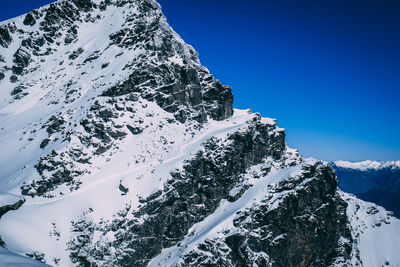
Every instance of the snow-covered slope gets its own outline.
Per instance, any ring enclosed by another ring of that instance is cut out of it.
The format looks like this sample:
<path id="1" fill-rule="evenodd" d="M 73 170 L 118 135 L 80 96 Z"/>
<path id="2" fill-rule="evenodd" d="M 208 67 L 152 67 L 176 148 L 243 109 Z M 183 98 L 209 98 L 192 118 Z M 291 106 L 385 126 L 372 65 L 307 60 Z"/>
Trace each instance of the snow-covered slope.
<path id="1" fill-rule="evenodd" d="M 32 259 L 27 258 L 11 252 L 4 248 L 0 246 L 0 266 L 17 267 L 44 267 L 49 265 L 47 265 L 39 262 Z"/>
<path id="2" fill-rule="evenodd" d="M 3 149 L 0 158 L 0 244 L 14 253 L 30 257 L 54 266 L 203 266 L 209 264 L 226 266 L 329 266 L 400 264 L 398 221 L 380 208 L 373 218 L 384 218 L 391 226 L 372 224 L 368 209 L 358 209 L 353 207 L 370 205 L 338 191 L 334 172 L 327 163 L 304 158 L 285 144 L 285 131 L 276 125 L 276 120 L 261 117 L 248 110 L 232 110 L 233 97 L 229 86 L 224 86 L 201 65 L 196 52 L 171 29 L 155 0 L 61 0 L 35 11 L 0 24 L 0 143 Z M 372 251 L 374 261 L 367 257 L 369 241 L 382 232 L 392 241 L 389 249 Z M 0 265 L 8 264 L 0 256 Z"/>
<path id="3" fill-rule="evenodd" d="M 400 221 L 392 216 L 392 213 L 386 211 L 381 207 L 377 206 L 374 204 L 362 201 L 346 193 L 342 193 L 342 197 L 348 204 L 347 213 L 350 223 L 354 242 L 353 246 L 358 248 L 353 253 L 353 260 L 354 266 L 358 259 L 365 266 L 398 266 L 399 262 L 398 249 L 400 245 L 400 240 L 397 238 L 400 234 Z"/>

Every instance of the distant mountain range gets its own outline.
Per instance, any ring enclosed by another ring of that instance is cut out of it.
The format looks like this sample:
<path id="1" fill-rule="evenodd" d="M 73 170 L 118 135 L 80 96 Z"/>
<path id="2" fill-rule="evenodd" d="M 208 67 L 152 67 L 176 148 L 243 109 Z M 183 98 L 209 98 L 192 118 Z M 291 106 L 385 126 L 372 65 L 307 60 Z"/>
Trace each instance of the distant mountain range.
<path id="1" fill-rule="evenodd" d="M 337 161 L 331 164 L 336 171 L 339 183 L 339 188 L 346 192 L 351 193 L 363 200 L 373 202 L 393 212 L 398 218 L 400 215 L 400 161 L 390 161 L 386 162 L 370 161 L 355 162 L 341 161 Z"/>

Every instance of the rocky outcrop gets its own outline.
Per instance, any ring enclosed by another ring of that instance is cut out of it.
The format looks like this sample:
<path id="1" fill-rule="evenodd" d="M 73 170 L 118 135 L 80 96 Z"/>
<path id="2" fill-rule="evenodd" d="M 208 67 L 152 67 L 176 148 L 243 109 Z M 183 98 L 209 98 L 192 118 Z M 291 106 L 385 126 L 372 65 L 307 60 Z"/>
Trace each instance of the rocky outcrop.
<path id="1" fill-rule="evenodd" d="M 186 236 L 190 227 L 205 218 L 216 210 L 222 199 L 229 199 L 233 201 L 241 195 L 240 193 L 232 197 L 229 192 L 243 180 L 242 174 L 249 168 L 262 162 L 268 158 L 282 162 L 282 168 L 286 157 L 286 145 L 284 139 L 284 132 L 278 129 L 275 124 L 268 124 L 260 122 L 260 117 L 255 117 L 247 128 L 228 136 L 226 140 L 210 139 L 204 146 L 204 151 L 199 152 L 193 160 L 187 161 L 182 171 L 171 173 L 172 178 L 165 186 L 164 190 L 155 193 L 142 201 L 142 207 L 133 213 L 135 220 L 128 220 L 123 217 L 104 229 L 125 229 L 118 232 L 116 239 L 110 246 L 115 248 L 114 256 L 115 260 L 114 264 L 120 266 L 144 266 L 165 247 L 169 247 L 176 244 Z M 105 254 L 98 253 L 89 238 L 77 238 L 70 243 L 71 257 L 73 262 L 83 264 L 93 264 L 97 262 L 106 262 L 113 253 L 109 252 Z M 75 251 L 89 250 L 91 250 L 89 257 L 84 257 Z M 295 156 L 291 161 L 294 165 L 300 158 Z M 269 169 L 265 168 L 263 173 L 268 173 Z"/>
<path id="2" fill-rule="evenodd" d="M 15 203 L 10 205 L 0 206 L 0 220 L 1 218 L 4 214 L 5 214 L 10 211 L 19 209 L 23 204 L 26 201 L 24 200 L 19 200 L 19 201 Z M 1 238 L 0 240 L 1 242 Z"/>
<path id="3" fill-rule="evenodd" d="M 16 28 L 15 29 L 15 25 L 10 23 L 11 24 L 0 26 L 0 45 L 6 48 L 9 46 L 12 40 L 12 38 L 11 33 L 15 32 Z"/>
<path id="4" fill-rule="evenodd" d="M 203 67 L 199 63 L 197 52 L 177 38 L 176 33 L 170 28 L 160 10 L 160 6 L 155 1 L 103 1 L 96 3 L 88 1 L 62 1 L 50 4 L 47 8 L 32 11 L 26 15 L 23 23 L 28 26 L 36 26 L 36 21 L 40 21 L 39 31 L 27 32 L 19 32 L 23 39 L 18 49 L 13 56 L 13 64 L 11 68 L 13 76 L 13 82 L 17 82 L 19 75 L 29 72 L 29 68 L 34 60 L 33 55 L 41 60 L 60 49 L 53 46 L 54 42 L 59 46 L 63 37 L 65 46 L 77 41 L 79 25 L 83 23 L 94 23 L 105 18 L 104 14 L 95 16 L 91 14 L 101 11 L 106 12 L 108 6 L 116 5 L 131 8 L 137 7 L 140 12 L 135 13 L 128 17 L 121 30 L 109 35 L 110 42 L 109 46 L 117 46 L 127 49 L 146 50 L 146 55 L 143 55 L 129 65 L 125 65 L 125 71 L 130 73 L 129 78 L 112 86 L 103 92 L 101 96 L 116 97 L 139 91 L 144 98 L 156 102 L 167 111 L 176 114 L 177 119 L 183 122 L 189 118 L 204 122 L 209 117 L 219 120 L 226 119 L 232 115 L 233 98 L 230 86 L 224 86 L 218 81 Z M 13 39 L 10 30 L 16 33 L 16 27 L 10 23 L 1 27 L 0 34 L 0 44 L 7 48 Z M 83 48 L 79 48 L 68 54 L 68 59 L 72 61 L 77 60 L 84 51 Z M 85 60 L 85 64 L 98 58 L 98 56 L 90 56 Z M 28 93 L 16 95 L 15 100 L 23 98 Z M 101 65 L 105 68 L 109 63 Z"/>
<path id="5" fill-rule="evenodd" d="M 139 93 L 146 99 L 150 101 L 154 101 L 164 109 L 169 112 L 175 113 L 178 120 L 184 123 L 188 118 L 203 122 L 207 119 L 207 115 L 216 120 L 222 120 L 230 117 L 233 113 L 232 105 L 233 103 L 233 96 L 230 86 L 223 86 L 204 70 L 179 66 L 178 65 L 172 66 L 162 65 L 155 68 L 153 66 L 143 63 L 140 70 L 136 70 L 130 76 L 128 80 L 109 89 L 102 94 L 102 96 L 117 97 L 134 93 Z"/>
<path id="6" fill-rule="evenodd" d="M 203 266 L 207 265 L 230 266 L 328 266 L 335 264 L 349 264 L 352 250 L 352 239 L 346 215 L 347 204 L 341 198 L 337 191 L 337 181 L 331 168 L 318 163 L 312 165 L 306 165 L 301 175 L 284 180 L 269 190 L 263 202 L 251 208 L 239 212 L 233 222 L 235 230 L 221 238 L 206 241 L 198 245 L 197 249 L 184 255 L 182 262 L 179 266 Z M 279 206 L 271 202 L 275 194 L 283 193 L 287 192 L 280 200 Z"/>

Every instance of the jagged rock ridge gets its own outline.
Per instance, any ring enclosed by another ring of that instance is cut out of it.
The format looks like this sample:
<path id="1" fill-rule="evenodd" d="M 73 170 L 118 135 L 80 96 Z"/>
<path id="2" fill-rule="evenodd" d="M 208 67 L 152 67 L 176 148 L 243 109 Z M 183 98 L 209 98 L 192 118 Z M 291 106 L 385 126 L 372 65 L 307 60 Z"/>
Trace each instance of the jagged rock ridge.
<path id="1" fill-rule="evenodd" d="M 230 266 L 369 266 L 400 263 L 397 239 L 400 235 L 400 222 L 382 209 L 360 201 L 339 191 L 334 171 L 325 163 L 304 158 L 285 144 L 285 132 L 272 120 L 250 112 L 232 109 L 233 97 L 230 87 L 222 85 L 200 63 L 196 51 L 179 37 L 168 24 L 158 3 L 152 0 L 63 0 L 0 24 L 0 142 L 4 148 L 0 158 L 3 167 L 0 173 L 0 206 L 4 213 L 0 221 L 0 244 L 15 252 L 55 266 L 202 266 L 207 265 Z M 372 239 L 387 249 L 372 251 L 367 245 Z M 391 242 L 390 248 L 383 246 L 383 237 Z"/>

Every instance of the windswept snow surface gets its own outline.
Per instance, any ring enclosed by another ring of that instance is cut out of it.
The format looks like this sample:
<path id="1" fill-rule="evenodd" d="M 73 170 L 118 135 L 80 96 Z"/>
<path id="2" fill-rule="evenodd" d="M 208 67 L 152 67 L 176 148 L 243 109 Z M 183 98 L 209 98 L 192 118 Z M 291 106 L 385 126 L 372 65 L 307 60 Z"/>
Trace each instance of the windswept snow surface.
<path id="1" fill-rule="evenodd" d="M 44 149 L 37 149 L 41 141 L 46 138 L 47 132 L 40 127 L 51 115 L 68 110 L 71 115 L 70 121 L 77 123 L 84 117 L 89 106 L 90 100 L 98 95 L 112 84 L 128 75 L 128 73 L 121 70 L 128 61 L 134 59 L 143 51 L 139 50 L 127 50 L 114 46 L 108 48 L 108 35 L 116 31 L 125 22 L 122 10 L 111 6 L 113 16 L 108 16 L 94 23 L 83 23 L 79 28 L 77 41 L 72 43 L 61 49 L 55 49 L 53 53 L 46 56 L 46 63 L 38 62 L 32 62 L 35 71 L 23 76 L 17 84 L 24 85 L 29 85 L 29 94 L 15 102 L 9 93 L 16 85 L 8 81 L 9 76 L 2 79 L 2 89 L 0 93 L 0 142 L 2 146 L 0 157 L 1 174 L 0 187 L 5 190 L 17 193 L 21 183 L 28 174 L 34 172 L 32 159 L 37 159 L 47 154 L 53 149 L 58 149 L 66 145 L 61 139 Z M 101 57 L 88 63 L 76 62 L 69 62 L 65 60 L 68 55 L 82 47 L 85 48 L 79 59 L 84 59 L 98 51 L 103 51 Z M 0 53 L 4 56 L 6 62 L 12 62 L 12 56 L 19 46 L 21 41 L 13 41 L 8 49 L 0 49 Z M 72 84 L 71 98 L 76 97 L 75 101 L 68 103 L 61 101 L 66 98 L 66 84 Z M 16 26 L 23 29 L 29 27 L 22 24 L 23 16 L 14 19 Z M 28 33 L 37 30 L 40 22 L 27 30 Z M 107 62 L 111 65 L 106 69 L 101 69 L 101 64 Z M 117 54 L 124 52 L 124 56 L 113 57 Z M 72 130 L 75 126 L 71 124 L 68 128 Z M 3 55 L 3 50 L 8 53 Z"/>

